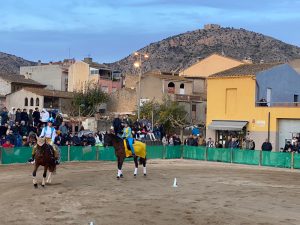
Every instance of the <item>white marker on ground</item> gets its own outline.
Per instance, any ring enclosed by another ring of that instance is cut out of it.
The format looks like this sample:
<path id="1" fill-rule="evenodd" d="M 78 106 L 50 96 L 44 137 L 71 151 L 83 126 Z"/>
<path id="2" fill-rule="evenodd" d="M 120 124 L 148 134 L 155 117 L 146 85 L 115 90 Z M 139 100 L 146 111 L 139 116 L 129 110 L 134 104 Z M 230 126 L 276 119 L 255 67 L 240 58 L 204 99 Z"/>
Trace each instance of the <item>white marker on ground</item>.
<path id="1" fill-rule="evenodd" d="M 178 187 L 177 184 L 177 178 L 174 179 L 173 187 Z"/>

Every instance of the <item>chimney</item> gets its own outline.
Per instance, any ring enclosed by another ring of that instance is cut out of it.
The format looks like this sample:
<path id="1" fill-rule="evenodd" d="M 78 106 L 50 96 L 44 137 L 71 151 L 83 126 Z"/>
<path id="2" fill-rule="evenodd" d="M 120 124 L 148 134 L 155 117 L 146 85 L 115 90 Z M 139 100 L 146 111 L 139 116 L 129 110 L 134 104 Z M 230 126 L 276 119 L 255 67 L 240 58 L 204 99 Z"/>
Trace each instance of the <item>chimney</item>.
<path id="1" fill-rule="evenodd" d="M 92 58 L 90 57 L 85 57 L 83 61 L 89 64 L 93 63 L 92 62 Z"/>

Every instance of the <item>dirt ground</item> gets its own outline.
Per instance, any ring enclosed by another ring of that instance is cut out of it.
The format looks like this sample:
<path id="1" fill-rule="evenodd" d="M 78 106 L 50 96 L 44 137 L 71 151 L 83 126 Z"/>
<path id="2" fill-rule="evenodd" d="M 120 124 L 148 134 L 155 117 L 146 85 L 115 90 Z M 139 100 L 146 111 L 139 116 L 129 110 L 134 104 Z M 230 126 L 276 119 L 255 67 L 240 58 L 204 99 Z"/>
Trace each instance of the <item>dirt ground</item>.
<path id="1" fill-rule="evenodd" d="M 33 189 L 31 173 L 33 165 L 0 165 L 0 225 L 50 225 L 59 224 L 86 225 L 92 222 L 96 225 L 120 224 L 125 225 L 134 224 L 138 225 L 163 224 L 181 225 L 185 224 L 210 225 L 208 224 L 253 225 L 300 224 L 300 172 L 283 169 L 265 168 L 188 160 L 148 160 L 148 177 L 143 177 L 141 167 L 137 178 L 133 177 L 133 163 L 129 162 L 124 165 L 124 179 L 116 180 L 116 162 L 108 162 L 66 163 L 59 166 L 57 173 L 53 178 L 52 183 L 44 188 Z M 177 188 L 172 187 L 175 176 L 179 184 Z M 38 173 L 39 182 L 41 181 L 42 171 L 41 168 Z"/>

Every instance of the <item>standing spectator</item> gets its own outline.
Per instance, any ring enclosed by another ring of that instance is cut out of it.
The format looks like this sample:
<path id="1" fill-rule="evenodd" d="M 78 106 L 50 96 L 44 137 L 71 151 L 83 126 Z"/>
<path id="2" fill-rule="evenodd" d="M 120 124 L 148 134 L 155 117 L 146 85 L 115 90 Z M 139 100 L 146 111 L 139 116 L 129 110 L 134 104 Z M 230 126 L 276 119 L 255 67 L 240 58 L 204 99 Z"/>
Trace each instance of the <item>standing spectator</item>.
<path id="1" fill-rule="evenodd" d="M 150 121 L 145 117 L 147 116 L 143 116 L 143 119 L 139 122 L 141 122 L 141 126 L 143 127 L 147 126 L 147 125 Z"/>
<path id="2" fill-rule="evenodd" d="M 166 136 L 163 136 L 162 141 L 163 146 L 169 145 L 168 144 L 168 140 Z"/>
<path id="3" fill-rule="evenodd" d="M 225 146 L 223 147 L 228 148 L 229 148 L 229 144 L 231 143 L 232 139 L 233 138 L 229 135 L 227 138 L 227 140 L 225 142 Z"/>
<path id="4" fill-rule="evenodd" d="M 1 125 L 0 128 L 0 136 L 6 136 L 6 135 L 8 128 L 8 124 L 4 124 L 6 125 Z"/>
<path id="5" fill-rule="evenodd" d="M 174 146 L 181 145 L 181 141 L 178 135 L 176 134 L 174 134 L 173 138 Z"/>
<path id="6" fill-rule="evenodd" d="M 38 108 L 36 106 L 35 110 L 32 115 L 33 121 L 34 122 L 33 126 L 38 126 L 40 122 L 40 113 Z"/>
<path id="7" fill-rule="evenodd" d="M 69 133 L 68 129 L 65 124 L 65 122 L 62 122 L 60 126 L 59 127 L 60 132 L 61 130 L 62 135 L 67 135 Z"/>
<path id="8" fill-rule="evenodd" d="M 29 120 L 29 117 L 26 109 L 23 109 L 22 113 L 21 111 L 21 121 L 24 121 L 25 123 L 25 125 L 27 125 Z"/>
<path id="9" fill-rule="evenodd" d="M 215 146 L 214 141 L 210 138 L 209 138 L 206 144 L 206 146 L 210 148 L 214 148 Z"/>
<path id="10" fill-rule="evenodd" d="M 8 121 L 9 117 L 8 116 L 8 111 L 6 107 L 4 107 L 2 112 L 1 113 L 0 117 L 1 115 L 1 125 L 5 125 Z"/>
<path id="11" fill-rule="evenodd" d="M 192 131 L 192 135 L 195 136 L 199 136 L 200 135 L 200 131 L 198 127 L 195 125 L 194 124 Z"/>
<path id="12" fill-rule="evenodd" d="M 80 146 L 81 144 L 81 142 L 80 138 L 79 138 L 77 133 L 75 133 L 75 134 L 72 138 L 72 142 L 74 146 Z"/>
<path id="13" fill-rule="evenodd" d="M 247 138 L 243 138 L 242 141 L 241 148 L 244 150 L 250 149 L 250 140 Z"/>
<path id="14" fill-rule="evenodd" d="M 155 138 L 161 140 L 161 137 L 160 128 L 158 124 L 159 123 L 155 123 L 155 125 L 153 129 L 153 131 Z"/>
<path id="15" fill-rule="evenodd" d="M 11 111 L 9 113 L 9 125 L 11 126 L 15 123 L 16 117 L 16 111 L 14 107 L 12 107 Z"/>
<path id="16" fill-rule="evenodd" d="M 56 116 L 55 122 L 55 126 L 58 127 L 62 124 L 63 120 L 62 114 L 60 113 L 59 112 Z"/>
<path id="17" fill-rule="evenodd" d="M 238 148 L 239 148 L 239 143 L 237 138 L 233 137 L 231 140 L 231 142 L 229 144 L 229 148 L 233 149 Z"/>
<path id="18" fill-rule="evenodd" d="M 190 146 L 192 146 L 193 142 L 193 136 L 191 133 L 189 136 L 185 141 L 185 145 Z"/>
<path id="19" fill-rule="evenodd" d="M 19 107 L 16 112 L 16 117 L 15 122 L 19 122 L 20 124 L 21 120 L 21 110 Z"/>
<path id="20" fill-rule="evenodd" d="M 48 120 L 49 120 L 50 116 L 46 109 L 42 109 L 41 113 L 40 114 L 40 121 L 46 125 Z"/>
<path id="21" fill-rule="evenodd" d="M 174 144 L 173 137 L 171 135 L 168 141 L 169 142 L 169 146 L 174 146 Z"/>
<path id="22" fill-rule="evenodd" d="M 272 145 L 268 140 L 267 138 L 264 143 L 263 143 L 261 148 L 263 152 L 264 151 L 272 151 Z"/>
<path id="23" fill-rule="evenodd" d="M 28 118 L 28 125 L 33 124 L 33 110 L 31 109 L 29 109 Z"/>
<path id="24" fill-rule="evenodd" d="M 250 139 L 249 144 L 249 149 L 251 150 L 255 150 L 255 144 L 254 140 Z"/>
<path id="25" fill-rule="evenodd" d="M 89 133 L 87 139 L 87 145 L 94 146 L 95 146 L 96 141 L 95 138 L 94 138 L 92 133 Z"/>
<path id="26" fill-rule="evenodd" d="M 290 141 L 287 141 L 287 142 L 284 147 L 283 152 L 291 152 L 293 148 L 293 147 Z"/>

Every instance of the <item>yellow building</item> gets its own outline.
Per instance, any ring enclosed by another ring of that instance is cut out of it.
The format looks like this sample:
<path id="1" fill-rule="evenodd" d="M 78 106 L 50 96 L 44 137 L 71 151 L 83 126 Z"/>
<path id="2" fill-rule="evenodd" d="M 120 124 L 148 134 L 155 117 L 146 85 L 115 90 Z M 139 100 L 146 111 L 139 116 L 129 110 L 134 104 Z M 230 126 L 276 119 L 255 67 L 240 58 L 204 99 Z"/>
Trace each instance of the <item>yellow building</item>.
<path id="1" fill-rule="evenodd" d="M 277 151 L 284 146 L 286 142 L 300 136 L 300 110 L 298 97 L 300 93 L 300 77 L 292 67 L 286 64 L 245 64 L 213 75 L 208 78 L 207 85 L 207 128 L 206 137 L 211 138 L 224 145 L 226 140 L 229 135 L 238 136 L 239 138 L 248 137 L 256 142 L 256 149 L 260 149 L 263 142 L 268 138 L 272 144 L 273 149 Z"/>
<path id="2" fill-rule="evenodd" d="M 190 77 L 199 77 L 206 78 L 209 76 L 222 71 L 244 64 L 244 62 L 225 56 L 215 53 L 197 62 L 189 67 L 185 69 L 180 71 L 179 75 L 181 76 Z"/>
<path id="3" fill-rule="evenodd" d="M 120 71 L 115 71 L 111 70 L 108 66 L 94 62 L 93 62 L 92 58 L 84 58 L 84 61 L 77 61 L 72 64 L 69 68 L 68 77 L 68 92 L 72 92 L 76 90 L 82 90 L 86 84 L 91 83 L 97 84 L 101 87 L 102 91 L 109 93 L 113 92 L 121 88 L 123 83 Z"/>

